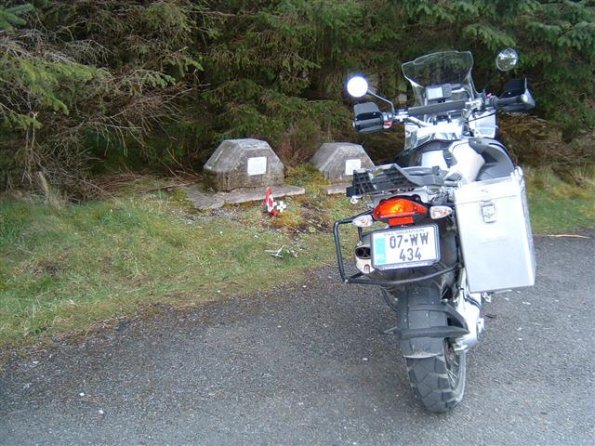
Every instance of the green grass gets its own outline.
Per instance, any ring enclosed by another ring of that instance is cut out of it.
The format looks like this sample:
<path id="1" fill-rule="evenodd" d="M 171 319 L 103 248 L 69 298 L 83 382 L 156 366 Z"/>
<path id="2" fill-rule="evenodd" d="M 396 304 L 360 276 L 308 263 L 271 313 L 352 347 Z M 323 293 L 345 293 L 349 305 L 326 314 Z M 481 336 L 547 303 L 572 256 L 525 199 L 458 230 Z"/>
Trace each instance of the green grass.
<path id="1" fill-rule="evenodd" d="M 172 196 L 137 196 L 55 208 L 29 202 L 0 201 L 0 347 L 17 344 L 67 331 L 86 329 L 96 322 L 134 313 L 141 307 L 157 302 L 178 305 L 192 305 L 224 295 L 265 290 L 280 282 L 299 280 L 304 269 L 335 262 L 330 229 L 326 223 L 338 213 L 347 214 L 351 212 L 345 199 L 323 197 L 327 211 L 322 216 L 306 209 L 302 212 L 300 199 L 288 199 L 289 209 L 287 215 L 294 214 L 299 224 L 288 225 L 263 213 L 260 204 L 237 206 L 211 215 L 187 211 L 176 194 Z M 285 249 L 283 258 L 276 258 L 264 251 L 283 247 L 295 252 L 295 257 Z"/>
<path id="2" fill-rule="evenodd" d="M 548 168 L 527 170 L 527 184 L 532 226 L 534 232 L 538 234 L 559 234 L 567 232 L 573 232 L 584 228 L 595 229 L 595 181 L 591 171 L 576 169 L 572 177 L 572 181 L 564 182 Z"/>
<path id="3" fill-rule="evenodd" d="M 298 169 L 291 173 L 290 181 L 308 183 L 306 196 L 287 198 L 288 210 L 276 219 L 263 213 L 260 203 L 228 207 L 223 210 L 205 213 L 192 211 L 181 194 L 143 194 L 137 189 L 118 198 L 75 205 L 53 207 L 31 201 L 0 200 L 0 349 L 48 339 L 57 334 L 78 332 L 121 316 L 133 315 L 156 303 L 188 306 L 232 294 L 264 291 L 279 283 L 300 280 L 307 269 L 334 264 L 335 258 L 331 229 L 334 220 L 360 212 L 363 205 L 352 206 L 344 196 L 328 197 L 319 193 L 325 180 L 309 169 Z M 589 175 L 580 175 L 579 186 L 562 182 L 550 170 L 528 170 L 527 180 L 534 233 L 564 233 L 595 225 L 594 183 Z M 277 249 L 287 247 L 282 258 L 276 258 L 264 251 Z M 353 246 L 354 240 L 346 239 L 345 246 Z"/>

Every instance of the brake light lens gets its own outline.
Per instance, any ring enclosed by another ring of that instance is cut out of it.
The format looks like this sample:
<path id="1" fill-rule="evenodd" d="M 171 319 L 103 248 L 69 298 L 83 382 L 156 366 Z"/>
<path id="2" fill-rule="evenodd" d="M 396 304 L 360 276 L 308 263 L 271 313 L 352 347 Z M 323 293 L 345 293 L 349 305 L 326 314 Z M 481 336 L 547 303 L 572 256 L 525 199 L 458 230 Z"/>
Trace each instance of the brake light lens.
<path id="1" fill-rule="evenodd" d="M 387 222 L 390 226 L 394 226 L 414 223 L 414 218 L 416 215 L 421 216 L 426 216 L 428 212 L 428 208 L 418 203 L 408 199 L 397 197 L 384 200 L 375 208 L 372 214 L 375 220 L 379 220 Z"/>

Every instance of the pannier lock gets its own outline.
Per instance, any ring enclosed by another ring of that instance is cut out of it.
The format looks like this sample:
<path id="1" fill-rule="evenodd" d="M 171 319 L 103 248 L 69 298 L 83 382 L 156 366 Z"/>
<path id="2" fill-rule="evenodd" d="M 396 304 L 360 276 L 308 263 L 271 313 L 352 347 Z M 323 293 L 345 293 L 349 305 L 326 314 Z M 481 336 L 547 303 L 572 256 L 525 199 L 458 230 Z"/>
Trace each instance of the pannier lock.
<path id="1" fill-rule="evenodd" d="M 485 201 L 487 202 L 481 202 L 481 208 L 482 216 L 484 223 L 492 223 L 496 221 L 496 210 L 494 202 L 490 201 Z"/>

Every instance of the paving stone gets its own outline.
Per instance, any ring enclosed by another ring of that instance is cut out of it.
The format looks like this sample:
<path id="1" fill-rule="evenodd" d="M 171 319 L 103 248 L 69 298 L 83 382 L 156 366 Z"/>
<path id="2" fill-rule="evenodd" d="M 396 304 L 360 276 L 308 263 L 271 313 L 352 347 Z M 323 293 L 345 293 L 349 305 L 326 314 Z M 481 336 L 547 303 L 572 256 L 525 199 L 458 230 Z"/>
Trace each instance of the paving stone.
<path id="1" fill-rule="evenodd" d="M 186 187 L 180 188 L 185 192 L 187 197 L 193 204 L 195 208 L 202 210 L 216 209 L 220 208 L 225 204 L 224 199 L 220 197 L 213 194 L 209 194 L 201 191 L 197 186 L 188 186 Z"/>
<path id="2" fill-rule="evenodd" d="M 266 188 L 262 187 L 254 188 L 242 188 L 227 192 L 208 193 L 203 191 L 199 185 L 194 185 L 181 188 L 186 194 L 188 199 L 193 203 L 194 207 L 200 210 L 218 209 L 226 204 L 238 204 L 248 202 L 264 201 Z M 292 186 L 272 186 L 272 193 L 274 198 L 279 198 L 289 196 L 305 195 L 305 189 L 302 187 Z"/>
<path id="3" fill-rule="evenodd" d="M 232 191 L 231 192 L 217 193 L 216 196 L 224 200 L 226 204 L 236 204 L 257 201 L 263 201 L 265 197 L 265 192 L 266 188 L 243 188 Z M 303 187 L 291 186 L 272 186 L 272 194 L 274 198 L 279 198 L 287 196 L 305 195 L 305 190 Z"/>
<path id="4" fill-rule="evenodd" d="M 345 195 L 347 187 L 351 186 L 351 183 L 339 183 L 335 184 L 332 184 L 328 186 L 324 186 L 323 188 L 324 192 L 328 195 L 342 194 Z"/>

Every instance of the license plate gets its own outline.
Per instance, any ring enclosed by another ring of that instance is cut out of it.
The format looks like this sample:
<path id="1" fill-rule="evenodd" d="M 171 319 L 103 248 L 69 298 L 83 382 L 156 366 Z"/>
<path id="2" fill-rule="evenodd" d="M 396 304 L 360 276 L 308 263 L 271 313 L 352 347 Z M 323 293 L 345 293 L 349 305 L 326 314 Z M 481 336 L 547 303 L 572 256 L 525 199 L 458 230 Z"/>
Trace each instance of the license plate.
<path id="1" fill-rule="evenodd" d="M 372 233 L 372 264 L 374 268 L 381 270 L 426 266 L 436 263 L 440 258 L 440 250 L 439 245 L 438 230 L 436 225 L 431 225 L 427 226 L 412 227 L 379 231 Z"/>

